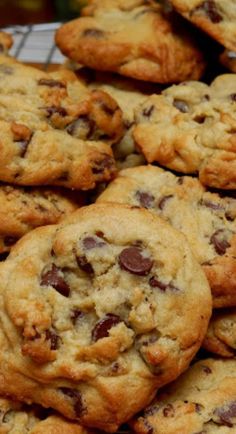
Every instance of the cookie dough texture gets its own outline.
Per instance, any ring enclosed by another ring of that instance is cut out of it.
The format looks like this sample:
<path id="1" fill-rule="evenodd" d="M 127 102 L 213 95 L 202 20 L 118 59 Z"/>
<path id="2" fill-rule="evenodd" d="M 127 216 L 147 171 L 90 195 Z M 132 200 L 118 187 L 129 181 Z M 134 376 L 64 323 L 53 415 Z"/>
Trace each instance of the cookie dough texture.
<path id="1" fill-rule="evenodd" d="M 21 187 L 16 187 L 8 185 L 0 185 L 0 253 L 8 252 L 18 239 L 31 230 L 39 226 L 57 223 L 80 206 L 83 202 L 83 197 L 78 193 L 74 193 L 60 189 Z"/>
<path id="2" fill-rule="evenodd" d="M 206 278 L 194 257 L 185 238 L 169 225 L 146 210 L 117 204 L 95 204 L 78 210 L 60 224 L 35 229 L 20 240 L 0 268 L 1 278 L 1 318 L 0 391 L 26 402 L 32 401 L 57 410 L 65 416 L 76 420 L 84 425 L 112 432 L 150 402 L 158 388 L 173 380 L 185 370 L 200 346 L 206 332 L 211 310 L 211 294 Z"/>
<path id="3" fill-rule="evenodd" d="M 194 81 L 172 86 L 163 91 L 161 95 L 151 95 L 136 111 L 136 126 L 133 131 L 136 145 L 144 155 L 148 162 L 157 162 L 166 167 L 187 174 L 198 174 L 200 181 L 205 185 L 225 189 L 236 189 L 236 158 L 235 145 L 236 109 L 235 96 L 236 74 L 224 74 L 216 78 L 210 86 L 203 83 Z"/>
<path id="4" fill-rule="evenodd" d="M 147 434 L 151 433 L 156 434 L 162 433 L 171 434 L 230 434 L 235 431 L 236 423 L 236 360 L 222 360 L 206 359 L 198 362 L 194 365 L 174 383 L 163 391 L 156 399 L 134 422 L 133 427 L 136 433 L 141 434 Z"/>
<path id="5" fill-rule="evenodd" d="M 182 27 L 180 32 L 176 23 L 176 16 L 174 21 L 169 14 L 166 15 L 164 8 L 153 1 L 137 1 L 129 2 L 123 1 L 102 2 L 94 1 L 89 2 L 89 6 L 82 11 L 83 16 L 62 25 L 56 33 L 56 42 L 62 53 L 71 59 L 93 69 L 118 72 L 123 75 L 138 79 L 152 82 L 167 83 L 178 82 L 188 79 L 200 79 L 204 69 L 204 63 L 202 55 L 189 34 Z"/>
<path id="6" fill-rule="evenodd" d="M 228 309 L 215 310 L 210 321 L 206 336 L 205 337 L 203 343 L 203 347 L 209 351 L 218 355 L 225 357 L 234 357 L 236 353 L 236 309 L 232 308 Z"/>
<path id="7" fill-rule="evenodd" d="M 55 73 L 48 73 L 17 63 L 14 59 L 4 56 L 0 56 L 0 118 L 1 134 L 0 149 L 1 153 L 0 170 L 0 180 L 11 183 L 25 185 L 60 185 L 77 189 L 89 189 L 94 187 L 97 182 L 108 180 L 115 174 L 115 164 L 110 146 L 114 142 L 119 141 L 123 134 L 123 123 L 121 111 L 113 99 L 102 91 L 89 92 L 71 71 L 59 71 Z"/>
<path id="8" fill-rule="evenodd" d="M 186 18 L 196 25 L 230 50 L 236 50 L 236 29 L 235 25 L 236 19 L 236 5 L 234 0 L 171 0 L 172 5 Z"/>
<path id="9" fill-rule="evenodd" d="M 236 269 L 236 199 L 228 197 L 221 197 L 216 193 L 208 192 L 196 178 L 185 176 L 177 176 L 170 172 L 154 166 L 148 165 L 120 171 L 118 176 L 97 199 L 97 203 L 106 202 L 115 202 L 144 207 L 168 221 L 170 224 L 186 236 L 197 259 L 206 273 L 212 291 L 214 307 L 236 306 L 236 283 L 235 279 Z"/>

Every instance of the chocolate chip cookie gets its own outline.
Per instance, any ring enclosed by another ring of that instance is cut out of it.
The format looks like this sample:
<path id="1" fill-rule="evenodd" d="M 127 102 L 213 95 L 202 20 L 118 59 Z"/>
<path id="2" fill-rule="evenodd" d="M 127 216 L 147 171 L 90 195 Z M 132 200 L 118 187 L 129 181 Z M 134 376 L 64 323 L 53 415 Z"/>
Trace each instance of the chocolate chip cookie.
<path id="1" fill-rule="evenodd" d="M 163 6 L 151 0 L 142 1 L 138 0 L 129 2 L 125 0 L 102 2 L 90 1 L 88 7 L 83 10 L 84 16 L 62 25 L 56 32 L 56 43 L 63 54 L 73 60 L 91 68 L 104 71 L 113 71 L 137 79 L 160 83 L 167 83 L 178 82 L 188 79 L 199 79 L 204 71 L 204 62 L 203 57 L 189 33 L 185 31 L 184 25 L 179 31 L 179 25 L 176 21 L 178 17 L 173 18 L 170 14 L 166 14 Z"/>
<path id="2" fill-rule="evenodd" d="M 207 333 L 203 342 L 203 347 L 209 351 L 221 356 L 226 357 L 234 357 L 236 353 L 236 311 L 233 307 L 232 309 L 223 309 L 214 311 L 209 325 Z"/>
<path id="3" fill-rule="evenodd" d="M 78 193 L 74 193 L 68 192 L 62 189 L 36 188 L 30 187 L 16 187 L 8 185 L 0 185 L 0 253 L 8 252 L 16 242 L 20 238 L 26 233 L 39 226 L 56 223 L 79 207 L 85 199 Z"/>
<path id="4" fill-rule="evenodd" d="M 37 406 L 28 406 L 12 400 L 3 398 L 0 398 L 0 434 L 74 434 L 92 434 L 92 431 L 89 431 L 78 424 L 64 419 L 62 417 Z"/>
<path id="5" fill-rule="evenodd" d="M 13 59 L 0 55 L 0 111 L 1 143 L 0 180 L 14 184 L 29 185 L 60 185 L 77 189 L 89 189 L 94 187 L 97 182 L 108 180 L 113 176 L 116 170 L 114 160 L 110 146 L 114 142 L 119 141 L 123 134 L 123 124 L 122 113 L 115 101 L 101 90 L 89 92 L 86 87 L 80 83 L 72 71 L 62 71 L 50 74 L 18 63 Z"/>
<path id="6" fill-rule="evenodd" d="M 64 415 L 85 425 L 112 432 L 150 402 L 158 388 L 176 378 L 189 364 L 202 342 L 211 313 L 211 296 L 208 283 L 184 236 L 165 222 L 144 209 L 118 204 L 94 204 L 76 211 L 59 225 L 42 227 L 30 232 L 17 243 L 4 263 L 0 267 L 1 303 L 0 330 L 0 391 L 26 402 L 31 401 L 56 409 Z"/>
<path id="7" fill-rule="evenodd" d="M 132 424 L 135 432 L 139 434 L 158 434 L 162 433 L 169 434 L 230 434 L 236 431 L 236 360 L 221 360 L 207 359 L 198 362 L 194 365 L 175 382 L 170 387 L 166 387 L 153 403 L 142 412 Z"/>
<path id="8" fill-rule="evenodd" d="M 236 137 L 235 133 L 236 123 L 236 96 L 235 92 L 236 80 L 236 74 L 224 74 L 216 78 L 209 87 L 204 83 L 195 81 L 182 83 L 165 89 L 161 95 L 151 95 L 136 111 L 135 121 L 136 125 L 133 130 L 134 139 L 138 148 L 142 152 L 149 163 L 155 161 L 168 168 L 184 173 L 198 174 L 200 181 L 205 185 L 225 189 L 236 189 Z"/>
<path id="9" fill-rule="evenodd" d="M 235 25 L 236 21 L 236 5 L 234 0 L 170 0 L 173 5 L 176 9 L 179 12 L 186 18 L 196 25 L 230 50 L 236 50 L 236 29 Z"/>
<path id="10" fill-rule="evenodd" d="M 184 233 L 188 240 L 198 261 L 202 266 L 207 275 L 213 296 L 213 304 L 218 307 L 236 305 L 236 215 L 236 199 L 228 197 L 221 197 L 217 194 L 206 191 L 197 178 L 176 176 L 170 172 L 154 166 L 148 165 L 120 171 L 117 177 L 98 198 L 96 202 L 116 202 L 125 203 L 146 208 L 163 218 L 178 230 Z"/>

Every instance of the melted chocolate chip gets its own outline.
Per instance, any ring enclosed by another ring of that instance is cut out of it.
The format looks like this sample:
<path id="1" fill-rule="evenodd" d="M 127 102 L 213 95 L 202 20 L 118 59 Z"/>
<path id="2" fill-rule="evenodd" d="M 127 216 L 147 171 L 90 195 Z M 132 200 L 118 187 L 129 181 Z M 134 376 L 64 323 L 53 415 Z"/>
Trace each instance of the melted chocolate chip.
<path id="1" fill-rule="evenodd" d="M 10 246 L 14 245 L 17 242 L 18 238 L 13 236 L 5 236 L 4 238 L 4 242 L 5 246 Z"/>
<path id="2" fill-rule="evenodd" d="M 77 321 L 78 320 L 84 317 L 84 312 L 83 312 L 80 310 L 76 308 L 72 310 L 70 317 L 73 324 L 75 325 Z"/>
<path id="3" fill-rule="evenodd" d="M 43 285 L 47 286 L 51 286 L 55 289 L 62 295 L 66 297 L 69 297 L 70 293 L 70 288 L 69 286 L 64 279 L 61 274 L 61 270 L 54 264 L 52 264 L 52 266 L 50 270 L 42 274 L 40 284 Z"/>
<path id="4" fill-rule="evenodd" d="M 205 122 L 206 118 L 206 116 L 204 115 L 198 115 L 196 116 L 195 116 L 193 120 L 199 124 L 203 124 Z"/>
<path id="5" fill-rule="evenodd" d="M 224 209 L 221 204 L 217 203 L 215 203 L 209 200 L 201 199 L 199 203 L 201 204 L 199 205 L 203 205 L 213 210 L 222 210 Z"/>
<path id="6" fill-rule="evenodd" d="M 89 236 L 83 239 L 83 246 L 86 250 L 90 250 L 90 249 L 103 247 L 106 243 L 104 241 L 97 238 L 91 237 L 93 236 Z"/>
<path id="7" fill-rule="evenodd" d="M 154 196 L 147 192 L 143 191 L 137 191 L 135 194 L 135 195 L 141 206 L 145 208 L 149 208 L 152 207 L 154 200 Z"/>
<path id="8" fill-rule="evenodd" d="M 87 256 L 81 255 L 83 256 L 76 256 L 76 260 L 79 267 L 85 272 L 89 274 L 93 274 L 94 272 L 92 265 L 89 263 L 86 257 Z"/>
<path id="9" fill-rule="evenodd" d="M 98 322 L 96 324 L 93 330 L 92 331 L 92 341 L 96 341 L 102 338 L 109 336 L 109 330 L 116 325 L 122 321 L 120 317 L 114 314 L 108 313 L 107 315 Z"/>
<path id="10" fill-rule="evenodd" d="M 147 275 L 150 271 L 153 265 L 153 261 L 148 257 L 143 256 L 143 252 L 141 248 L 133 246 L 134 247 L 130 247 L 123 249 L 119 256 L 119 264 L 121 268 L 131 273 L 136 275 L 143 276 Z"/>
<path id="11" fill-rule="evenodd" d="M 110 169 L 113 168 L 114 164 L 113 158 L 109 155 L 106 155 L 103 159 L 99 160 L 95 160 L 92 164 L 92 170 L 93 174 L 99 174 L 103 173 L 106 169 Z"/>
<path id="12" fill-rule="evenodd" d="M 165 205 L 167 201 L 173 197 L 173 195 L 167 195 L 163 197 L 159 200 L 158 204 L 158 208 L 162 210 L 163 210 Z"/>
<path id="13" fill-rule="evenodd" d="M 50 346 L 51 350 L 57 350 L 59 347 L 59 343 L 61 339 L 60 338 L 55 332 L 56 331 L 50 330 L 46 330 L 45 334 L 46 336 L 46 340 L 50 340 L 51 342 Z"/>
<path id="14" fill-rule="evenodd" d="M 183 113 L 185 113 L 189 112 L 189 107 L 187 103 L 185 101 L 177 99 L 174 99 L 173 103 L 174 107 L 175 107 L 180 111 Z"/>
<path id="15" fill-rule="evenodd" d="M 179 291 L 179 289 L 170 282 L 167 284 L 162 282 L 155 277 L 154 276 L 149 279 L 149 283 L 152 288 L 157 288 L 164 292 L 167 290 L 175 291 Z"/>
<path id="16" fill-rule="evenodd" d="M 212 372 L 211 368 L 206 365 L 202 365 L 202 368 L 204 372 L 208 375 L 212 373 Z"/>
<path id="17" fill-rule="evenodd" d="M 82 37 L 92 37 L 98 39 L 104 38 L 105 34 L 105 32 L 99 29 L 95 28 L 87 28 L 89 29 L 85 29 L 82 33 Z"/>
<path id="18" fill-rule="evenodd" d="M 58 114 L 62 117 L 63 117 L 67 116 L 67 112 L 65 108 L 58 106 L 53 106 L 49 107 L 42 107 L 46 110 L 47 114 L 47 118 L 49 118 L 54 114 Z"/>
<path id="19" fill-rule="evenodd" d="M 173 417 L 175 413 L 175 411 L 173 405 L 169 403 L 163 410 L 162 413 L 163 411 L 163 416 L 166 417 Z"/>
<path id="20" fill-rule="evenodd" d="M 223 19 L 223 18 L 220 14 L 216 4 L 214 0 L 204 0 L 200 5 L 195 8 L 193 12 L 201 10 L 203 10 L 211 21 L 213 23 L 218 23 L 222 21 Z"/>
<path id="21" fill-rule="evenodd" d="M 143 113 L 144 116 L 149 117 L 150 117 L 154 109 L 154 105 L 152 105 L 150 106 L 145 108 L 142 113 Z"/>
<path id="22" fill-rule="evenodd" d="M 216 422 L 224 426 L 233 427 L 234 425 L 232 418 L 236 419 L 236 401 L 233 401 L 223 407 L 216 408 L 214 412 L 214 416 L 215 415 L 220 419 Z"/>
<path id="23" fill-rule="evenodd" d="M 222 255 L 224 255 L 226 251 L 230 246 L 229 242 L 224 238 L 224 231 L 223 229 L 219 229 L 212 235 L 210 239 L 210 243 L 214 245 L 215 250 L 217 254 Z"/>
<path id="24" fill-rule="evenodd" d="M 69 388 L 67 387 L 61 387 L 59 390 L 65 395 L 69 397 L 73 402 L 73 406 L 75 413 L 78 418 L 80 417 L 87 412 L 85 407 L 84 406 L 82 399 L 81 393 L 78 390 Z"/>
<path id="25" fill-rule="evenodd" d="M 42 85 L 50 87 L 65 88 L 66 88 L 66 85 L 63 83 L 57 80 L 49 79 L 41 78 L 43 79 L 38 80 L 38 85 Z"/>

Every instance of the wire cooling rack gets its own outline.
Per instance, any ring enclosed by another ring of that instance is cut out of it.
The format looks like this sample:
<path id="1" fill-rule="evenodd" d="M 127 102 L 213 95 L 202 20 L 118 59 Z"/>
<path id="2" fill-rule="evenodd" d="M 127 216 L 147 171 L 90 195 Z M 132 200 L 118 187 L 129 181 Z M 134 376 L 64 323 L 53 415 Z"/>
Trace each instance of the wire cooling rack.
<path id="1" fill-rule="evenodd" d="M 61 23 L 59 21 L 54 23 L 48 23 L 31 25 L 7 27 L 3 29 L 12 35 L 14 39 L 14 44 L 9 54 L 23 62 L 40 65 L 44 69 L 48 69 L 51 65 L 63 63 L 65 59 L 55 45 L 54 38 L 55 30 L 60 27 Z"/>

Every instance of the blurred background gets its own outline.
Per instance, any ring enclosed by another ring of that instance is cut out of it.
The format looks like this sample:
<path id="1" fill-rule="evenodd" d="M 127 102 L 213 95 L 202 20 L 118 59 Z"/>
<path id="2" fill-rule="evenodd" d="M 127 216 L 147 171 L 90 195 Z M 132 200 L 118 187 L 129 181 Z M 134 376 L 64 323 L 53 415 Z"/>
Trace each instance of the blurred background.
<path id="1" fill-rule="evenodd" d="M 46 22 L 65 21 L 74 17 L 78 16 L 81 7 L 85 1 L 81 0 L 0 0 L 0 27 L 15 25 L 34 24 Z"/>

